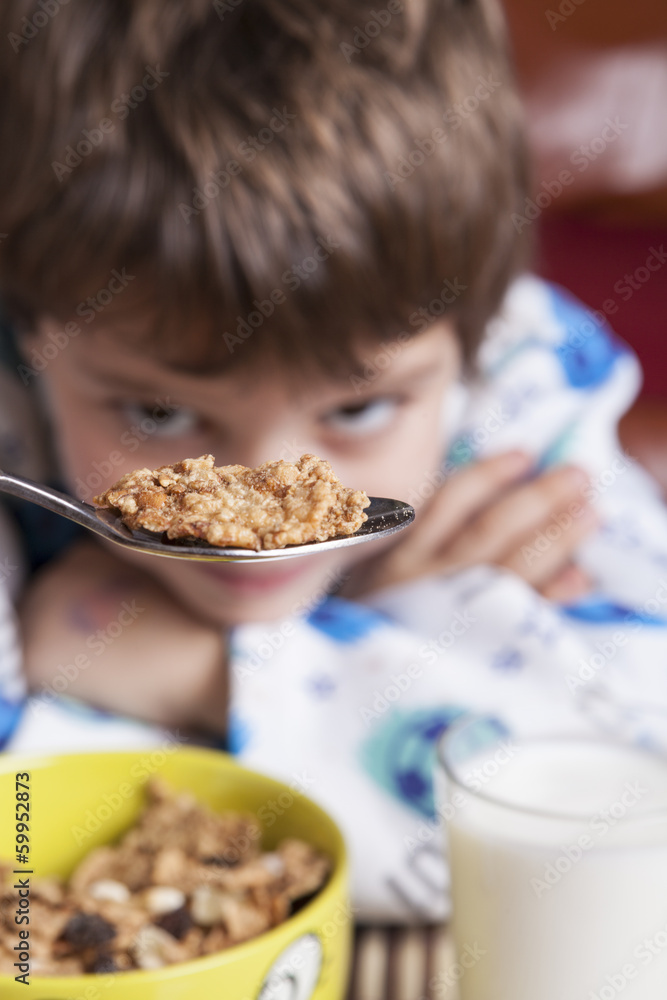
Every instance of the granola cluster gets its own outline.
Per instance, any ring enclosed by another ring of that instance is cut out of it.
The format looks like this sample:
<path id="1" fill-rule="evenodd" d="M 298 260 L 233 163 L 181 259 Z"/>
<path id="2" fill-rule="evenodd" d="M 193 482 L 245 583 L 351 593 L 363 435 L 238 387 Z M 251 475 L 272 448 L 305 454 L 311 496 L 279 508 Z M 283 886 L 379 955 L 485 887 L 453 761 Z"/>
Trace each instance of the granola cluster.
<path id="1" fill-rule="evenodd" d="M 258 826 L 252 817 L 231 813 L 215 814 L 186 794 L 176 794 L 155 780 L 149 787 L 149 803 L 134 827 L 128 831 L 118 845 L 96 848 L 82 860 L 66 885 L 54 878 L 31 879 L 31 972 L 43 976 L 149 970 L 216 952 L 254 937 L 285 920 L 324 885 L 330 870 L 330 860 L 300 839 L 283 840 L 272 852 L 261 852 Z M 16 932 L 14 916 L 19 902 L 10 863 L 0 873 L 0 974 L 14 975 Z"/>
<path id="2" fill-rule="evenodd" d="M 367 519 L 364 509 L 370 502 L 366 493 L 343 487 L 328 462 L 306 453 L 295 463 L 273 460 L 253 469 L 238 465 L 215 467 L 213 455 L 206 455 L 154 470 L 142 469 L 127 474 L 103 494 L 94 498 L 96 504 L 119 513 L 128 528 L 164 533 L 171 540 L 203 540 L 216 547 L 235 547 L 258 550 L 283 548 L 355 533 Z"/>

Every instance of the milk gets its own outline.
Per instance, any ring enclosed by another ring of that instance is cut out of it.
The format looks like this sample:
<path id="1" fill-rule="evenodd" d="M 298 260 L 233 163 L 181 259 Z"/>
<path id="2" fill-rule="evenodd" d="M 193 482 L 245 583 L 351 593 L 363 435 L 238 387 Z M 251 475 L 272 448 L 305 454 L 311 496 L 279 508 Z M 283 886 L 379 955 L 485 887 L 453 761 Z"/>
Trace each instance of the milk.
<path id="1" fill-rule="evenodd" d="M 521 747 L 480 791 L 464 791 L 465 803 L 449 814 L 448 835 L 452 880 L 454 936 L 459 956 L 467 955 L 459 984 L 461 1000 L 615 1000 L 667 1000 L 667 761 L 631 748 L 582 740 L 537 742 Z"/>

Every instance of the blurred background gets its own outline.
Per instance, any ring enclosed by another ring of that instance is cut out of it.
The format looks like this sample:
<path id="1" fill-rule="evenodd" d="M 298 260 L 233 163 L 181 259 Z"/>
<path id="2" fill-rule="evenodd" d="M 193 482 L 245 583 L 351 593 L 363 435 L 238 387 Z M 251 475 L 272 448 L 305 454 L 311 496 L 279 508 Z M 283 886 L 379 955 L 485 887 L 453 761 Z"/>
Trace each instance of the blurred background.
<path id="1" fill-rule="evenodd" d="M 627 450 L 649 468 L 667 496 L 667 206 L 667 2 L 661 0 L 554 0 L 547 7 L 532 0 L 504 0 L 512 36 L 519 79 L 525 102 L 535 167 L 534 198 L 542 192 L 538 207 L 544 205 L 535 221 L 538 251 L 537 267 L 542 275 L 564 285 L 590 307 L 606 314 L 611 325 L 637 352 L 646 376 L 641 398 L 621 423 L 621 438 Z M 571 176 L 558 195 L 558 178 L 563 170 Z"/>

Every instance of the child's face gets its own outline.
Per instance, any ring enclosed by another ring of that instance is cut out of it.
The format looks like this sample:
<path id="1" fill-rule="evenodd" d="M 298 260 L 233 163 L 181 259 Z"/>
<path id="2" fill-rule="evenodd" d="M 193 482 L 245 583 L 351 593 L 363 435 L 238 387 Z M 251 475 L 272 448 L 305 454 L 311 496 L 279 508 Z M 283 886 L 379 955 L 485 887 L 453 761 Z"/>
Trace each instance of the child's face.
<path id="1" fill-rule="evenodd" d="M 391 343 L 392 359 L 386 346 L 367 350 L 360 367 L 371 362 L 377 375 L 363 380 L 310 374 L 287 381 L 278 368 L 237 365 L 233 371 L 207 376 L 184 374 L 163 366 L 118 336 L 116 326 L 96 320 L 95 328 L 70 341 L 44 372 L 63 474 L 71 492 L 88 501 L 127 472 L 143 466 L 151 468 L 211 452 L 218 465 L 240 463 L 251 467 L 279 457 L 293 461 L 307 451 L 329 460 L 342 483 L 372 495 L 405 499 L 422 485 L 426 474 L 439 466 L 445 444 L 442 416 L 445 392 L 460 370 L 459 352 L 452 326 L 442 320 L 403 346 Z M 118 555 L 140 564 L 197 614 L 223 624 L 276 619 L 294 612 L 354 563 L 377 554 L 379 542 L 312 557 L 268 565 L 203 564 L 138 555 L 114 548 Z M 40 339 L 58 326 L 45 321 L 39 327 Z"/>

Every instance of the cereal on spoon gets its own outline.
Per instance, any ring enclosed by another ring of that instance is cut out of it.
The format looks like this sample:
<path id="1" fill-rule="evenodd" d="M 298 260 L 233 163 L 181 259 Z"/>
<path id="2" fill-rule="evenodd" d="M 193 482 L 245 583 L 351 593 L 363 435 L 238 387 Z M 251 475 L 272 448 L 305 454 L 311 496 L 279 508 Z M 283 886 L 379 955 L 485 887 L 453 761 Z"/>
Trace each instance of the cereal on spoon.
<path id="1" fill-rule="evenodd" d="M 129 528 L 165 533 L 169 540 L 201 539 L 217 547 L 239 547 L 258 551 L 327 540 L 337 536 L 354 534 L 368 518 L 363 509 L 371 503 L 366 493 L 343 487 L 328 462 L 306 453 L 295 463 L 280 460 L 267 462 L 254 469 L 239 465 L 216 467 L 211 454 L 154 469 L 140 469 L 127 474 L 102 494 L 94 498 L 95 503 L 118 513 Z"/>

